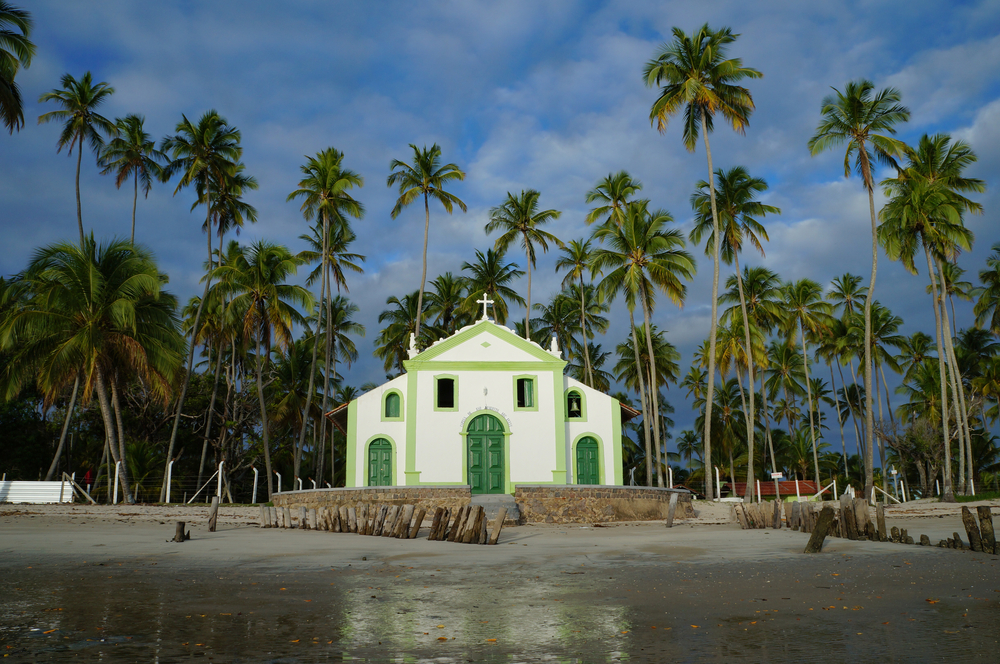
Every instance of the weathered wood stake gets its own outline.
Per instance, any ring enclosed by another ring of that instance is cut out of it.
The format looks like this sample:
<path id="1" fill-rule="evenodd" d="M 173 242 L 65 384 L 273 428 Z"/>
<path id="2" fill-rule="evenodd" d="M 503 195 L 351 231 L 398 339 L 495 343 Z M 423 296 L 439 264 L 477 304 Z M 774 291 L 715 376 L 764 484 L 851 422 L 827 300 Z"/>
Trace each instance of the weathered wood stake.
<path id="1" fill-rule="evenodd" d="M 347 514 L 348 532 L 353 533 L 358 533 L 358 526 L 356 509 L 353 507 L 347 507 Z"/>
<path id="2" fill-rule="evenodd" d="M 181 521 L 176 522 L 175 534 L 173 540 L 175 542 L 179 543 L 184 542 L 186 538 L 185 531 L 185 522 Z"/>
<path id="3" fill-rule="evenodd" d="M 984 552 L 991 553 L 1000 553 L 1000 547 L 997 546 L 993 524 L 991 510 L 990 506 L 978 506 L 977 511 L 979 519 L 982 538 L 982 544 Z"/>
<path id="4" fill-rule="evenodd" d="M 878 541 L 883 542 L 887 541 L 885 516 L 884 507 L 884 503 L 880 502 L 876 506 L 876 511 L 877 531 Z"/>
<path id="5" fill-rule="evenodd" d="M 426 508 L 421 507 L 416 511 L 416 515 L 409 531 L 405 536 L 409 539 L 415 539 L 417 536 L 427 512 Z"/>
<path id="6" fill-rule="evenodd" d="M 981 552 L 983 551 L 981 534 L 977 523 L 970 510 L 967 506 L 962 506 L 962 519 L 970 544 L 970 549 L 975 552 Z"/>
<path id="7" fill-rule="evenodd" d="M 665 524 L 667 528 L 672 528 L 676 508 L 677 504 L 678 495 L 676 492 L 672 492 L 670 496 L 667 516 L 666 519 L 666 524 Z"/>
<path id="8" fill-rule="evenodd" d="M 819 553 L 821 550 L 829 529 L 834 520 L 834 508 L 827 506 L 822 509 L 817 519 L 810 538 L 804 550 L 804 553 Z"/>
<path id="9" fill-rule="evenodd" d="M 219 496 L 213 496 L 211 504 L 208 523 L 210 532 L 215 532 L 216 530 L 218 512 L 219 502 Z"/>
<path id="10" fill-rule="evenodd" d="M 500 507 L 496 518 L 494 521 L 492 529 L 488 540 L 488 544 L 493 545 L 497 544 L 499 536 L 503 526 L 504 521 L 506 517 L 507 511 L 507 507 Z"/>

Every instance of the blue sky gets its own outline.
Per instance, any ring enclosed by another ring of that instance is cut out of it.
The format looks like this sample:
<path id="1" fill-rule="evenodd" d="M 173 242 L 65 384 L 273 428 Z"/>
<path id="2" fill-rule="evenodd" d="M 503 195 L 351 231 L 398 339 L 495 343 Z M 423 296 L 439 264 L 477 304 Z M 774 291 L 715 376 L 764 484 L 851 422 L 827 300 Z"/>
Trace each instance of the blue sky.
<path id="1" fill-rule="evenodd" d="M 346 376 L 353 385 L 383 378 L 382 364 L 371 355 L 385 298 L 414 290 L 419 281 L 423 213 L 417 206 L 390 220 L 395 193 L 384 185 L 391 158 L 408 159 L 408 143 L 442 145 L 444 160 L 457 162 L 469 176 L 452 190 L 470 206 L 467 214 L 432 209 L 429 275 L 454 270 L 492 243 L 483 232 L 489 208 L 524 188 L 539 189 L 543 206 L 564 212 L 550 229 L 565 240 L 586 235 L 584 194 L 604 175 L 624 168 L 645 184 L 643 194 L 672 213 L 685 233 L 691 227 L 690 193 L 707 172 L 703 149 L 687 154 L 674 123 L 662 136 L 649 126 L 648 113 L 656 93 L 643 85 L 641 69 L 676 25 L 689 32 L 706 22 L 742 34 L 730 52 L 765 75 L 749 84 L 757 107 L 745 137 L 719 125 L 711 137 L 716 167 L 744 166 L 771 185 L 765 199 L 784 213 L 768 220 L 767 257 L 745 255 L 744 263 L 766 265 L 788 279 L 808 277 L 825 284 L 844 272 L 868 275 L 870 237 L 867 201 L 857 178 L 843 178 L 841 151 L 811 158 L 805 145 L 818 122 L 821 98 L 859 76 L 899 89 L 913 116 L 898 136 L 913 143 L 924 133 L 946 132 L 969 141 L 981 160 L 969 173 L 988 182 L 984 215 L 967 219 L 977 238 L 974 250 L 959 261 L 973 279 L 1000 233 L 996 232 L 1000 139 L 1000 9 L 996 2 L 711 2 L 287 2 L 77 2 L 32 1 L 38 57 L 18 78 L 27 102 L 25 128 L 14 136 L 0 135 L 0 223 L 5 241 L 0 274 L 22 270 L 35 246 L 75 237 L 74 160 L 56 152 L 58 126 L 34 124 L 47 108 L 34 101 L 68 72 L 78 77 L 88 70 L 117 89 L 103 112 L 108 118 L 144 113 L 147 131 L 159 138 L 172 132 L 182 113 L 193 119 L 213 107 L 242 131 L 247 169 L 262 185 L 246 199 L 258 208 L 261 222 L 243 230 L 242 241 L 265 237 L 299 251 L 305 226 L 297 204 L 284 202 L 297 183 L 304 156 L 334 145 L 367 181 L 357 195 L 368 208 L 354 249 L 368 257 L 365 275 L 351 278 L 350 287 L 369 335 L 357 341 L 362 356 Z M 193 192 L 173 194 L 174 184 L 157 186 L 138 206 L 137 239 L 151 248 L 171 278 L 170 288 L 184 299 L 197 292 L 205 250 L 201 211 L 190 212 Z M 662 299 L 653 319 L 681 351 L 685 368 L 696 345 L 707 336 L 711 265 L 698 247 L 699 271 L 682 310 Z M 101 176 L 87 153 L 82 178 L 84 226 L 100 237 L 128 234 L 132 193 Z M 905 320 L 904 333 L 933 328 L 924 274 L 912 277 L 882 257 L 876 297 Z M 558 288 L 554 253 L 541 257 L 533 281 L 533 299 L 548 299 Z M 620 303 L 613 308 L 611 332 L 599 342 L 612 348 L 627 331 L 627 314 Z M 675 386 L 669 392 L 679 427 L 691 426 L 692 413 Z M 959 326 L 971 325 L 971 307 L 959 305 Z"/>

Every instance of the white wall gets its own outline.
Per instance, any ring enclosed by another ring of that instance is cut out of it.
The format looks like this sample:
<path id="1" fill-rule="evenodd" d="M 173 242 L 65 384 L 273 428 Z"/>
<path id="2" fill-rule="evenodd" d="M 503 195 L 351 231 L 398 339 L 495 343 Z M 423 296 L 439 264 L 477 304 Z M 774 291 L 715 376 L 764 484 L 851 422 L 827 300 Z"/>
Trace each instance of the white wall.
<path id="1" fill-rule="evenodd" d="M 366 393 L 357 399 L 357 416 L 355 450 L 355 477 L 357 486 L 367 486 L 367 478 L 365 468 L 367 453 L 367 442 L 375 435 L 388 437 L 395 443 L 394 451 L 396 472 L 395 481 L 396 485 L 405 485 L 405 416 L 408 404 L 407 383 L 405 374 Z M 404 417 L 402 421 L 382 422 L 382 399 L 384 394 L 393 389 L 399 390 L 402 394 L 401 413 Z"/>
<path id="2" fill-rule="evenodd" d="M 615 484 L 614 445 L 620 445 L 620 441 L 613 440 L 614 424 L 612 417 L 620 417 L 620 407 L 617 401 L 604 393 L 592 389 L 572 378 L 564 377 L 564 391 L 572 387 L 585 395 L 586 401 L 586 421 L 572 420 L 566 422 L 566 440 L 570 448 L 570 457 L 567 467 L 567 483 L 576 483 L 576 459 L 571 447 L 578 437 L 585 434 L 594 435 L 600 439 L 602 455 L 601 460 L 604 484 Z"/>

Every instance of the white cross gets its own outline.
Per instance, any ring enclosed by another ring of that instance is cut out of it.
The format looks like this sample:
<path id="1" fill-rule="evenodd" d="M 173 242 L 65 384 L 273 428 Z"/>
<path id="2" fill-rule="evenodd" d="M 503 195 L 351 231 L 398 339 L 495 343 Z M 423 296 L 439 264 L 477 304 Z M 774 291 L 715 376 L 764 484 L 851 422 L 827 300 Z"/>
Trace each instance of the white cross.
<path id="1" fill-rule="evenodd" d="M 487 298 L 485 291 L 482 299 L 475 301 L 479 304 L 482 304 L 484 308 L 482 320 L 485 320 L 488 316 L 487 309 L 488 305 L 494 304 L 494 301 Z"/>

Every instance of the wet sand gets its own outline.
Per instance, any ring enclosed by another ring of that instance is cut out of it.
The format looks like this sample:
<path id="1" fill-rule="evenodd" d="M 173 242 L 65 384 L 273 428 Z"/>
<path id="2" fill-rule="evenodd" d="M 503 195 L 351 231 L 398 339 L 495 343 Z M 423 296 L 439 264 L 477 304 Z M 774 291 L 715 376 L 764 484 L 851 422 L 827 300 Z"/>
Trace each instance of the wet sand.
<path id="1" fill-rule="evenodd" d="M 505 529 L 498 546 L 490 547 L 293 530 L 258 529 L 253 508 L 223 508 L 217 533 L 207 532 L 207 509 L 182 508 L 0 506 L 0 651 L 12 661 L 184 661 L 201 656 L 214 662 L 411 661 L 815 661 L 996 661 L 1000 633 L 1000 556 L 925 547 L 828 539 L 822 555 L 804 556 L 805 534 L 783 530 L 742 531 L 735 525 L 681 524 L 668 531 L 659 523 L 616 525 L 612 527 L 526 526 Z M 897 526 L 938 539 L 962 528 L 956 515 L 900 517 Z M 172 544 L 174 519 L 191 521 L 192 540 Z"/>

